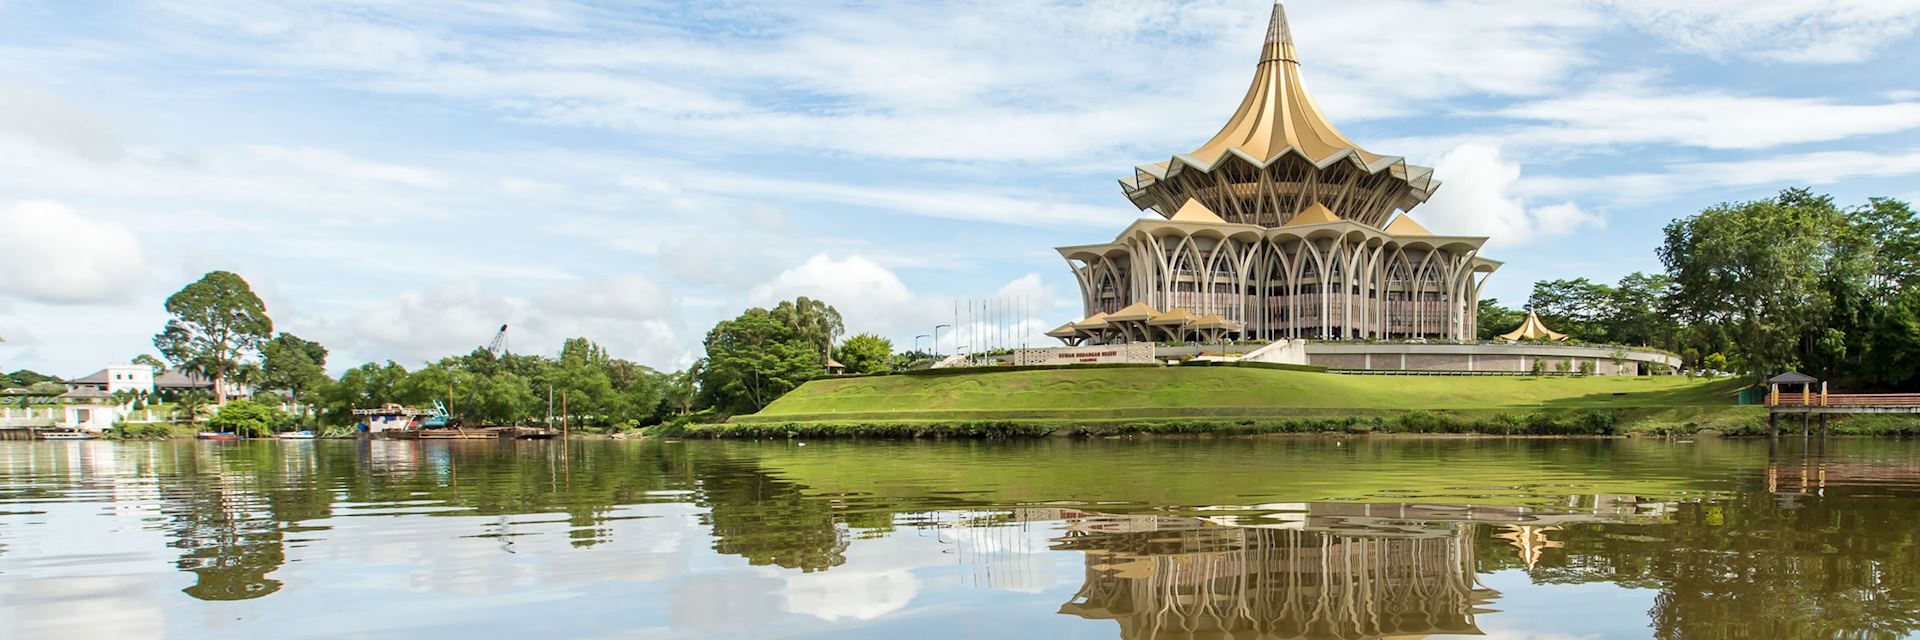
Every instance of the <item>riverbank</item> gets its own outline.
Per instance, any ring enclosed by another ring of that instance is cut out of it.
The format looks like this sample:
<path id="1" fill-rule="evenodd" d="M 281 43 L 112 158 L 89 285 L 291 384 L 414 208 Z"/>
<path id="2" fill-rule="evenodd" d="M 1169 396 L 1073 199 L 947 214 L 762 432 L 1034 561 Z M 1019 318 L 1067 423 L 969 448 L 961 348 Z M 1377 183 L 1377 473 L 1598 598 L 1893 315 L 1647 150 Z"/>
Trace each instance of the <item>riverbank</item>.
<path id="1" fill-rule="evenodd" d="M 1000 438 L 1055 436 L 1099 437 L 1147 434 L 1253 435 L 1295 433 L 1384 434 L 1480 434 L 1510 436 L 1684 435 L 1707 430 L 1734 435 L 1765 433 L 1765 408 L 1739 405 L 1735 398 L 1745 382 L 1677 377 L 1467 376 L 1361 376 L 1239 367 L 1168 367 L 1164 368 L 1093 368 L 825 379 L 807 383 L 755 414 L 736 417 L 725 423 L 682 427 L 666 433 L 696 437 L 933 437 Z M 1843 421 L 1833 426 L 1836 433 L 1914 433 L 1913 425 L 1883 421 Z"/>

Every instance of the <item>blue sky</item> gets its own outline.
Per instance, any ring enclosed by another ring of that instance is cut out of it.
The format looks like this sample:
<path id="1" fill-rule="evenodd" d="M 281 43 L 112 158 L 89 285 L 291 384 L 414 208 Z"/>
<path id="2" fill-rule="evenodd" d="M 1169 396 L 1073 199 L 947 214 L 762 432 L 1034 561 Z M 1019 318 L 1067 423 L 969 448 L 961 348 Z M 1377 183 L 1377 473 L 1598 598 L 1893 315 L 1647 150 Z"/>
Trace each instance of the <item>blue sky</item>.
<path id="1" fill-rule="evenodd" d="M 512 323 L 514 351 L 554 353 L 565 336 L 588 335 L 620 356 L 668 369 L 690 361 L 710 324 L 752 305 L 808 293 L 839 306 L 853 331 L 877 331 L 902 345 L 951 317 L 954 300 L 997 295 L 1029 301 L 1036 317 L 1017 332 L 1032 335 L 1079 315 L 1071 273 L 1051 247 L 1107 241 L 1136 216 L 1115 182 L 1135 166 L 1192 150 L 1227 120 L 1250 80 L 1268 12 L 1267 0 L 851 3 L 352 0 L 341 2 L 0 0 L 0 309 L 0 366 L 76 375 L 150 351 L 166 295 L 210 269 L 235 270 L 255 285 L 279 327 L 332 347 L 334 367 L 390 358 L 409 365 L 484 344 L 501 322 Z M 1287 3 L 1307 82 L 1332 120 L 1366 148 L 1436 167 L 1445 187 L 1412 215 L 1438 232 L 1491 235 L 1487 255 L 1507 261 L 1490 286 L 1493 296 L 1516 303 L 1537 279 L 1587 276 L 1601 280 L 1660 267 L 1653 252 L 1663 223 L 1717 202 L 1763 197 L 1786 186 L 1813 185 L 1851 205 L 1876 194 L 1920 199 L 1920 0 L 1590 2 L 1377 0 L 1363 3 L 1298 0 Z"/>

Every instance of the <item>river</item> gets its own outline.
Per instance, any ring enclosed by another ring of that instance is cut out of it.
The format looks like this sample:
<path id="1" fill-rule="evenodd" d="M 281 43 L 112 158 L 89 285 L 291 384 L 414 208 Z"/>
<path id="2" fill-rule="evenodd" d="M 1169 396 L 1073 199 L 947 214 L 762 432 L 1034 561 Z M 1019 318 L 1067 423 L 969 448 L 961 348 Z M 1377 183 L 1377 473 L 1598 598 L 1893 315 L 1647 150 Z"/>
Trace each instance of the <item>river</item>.
<path id="1" fill-rule="evenodd" d="M 1823 445 L 1794 437 L 1780 441 L 1405 439 L 1042 440 L 1014 442 L 143 442 L 0 442 L 0 638 L 854 638 L 1334 638 L 1487 636 L 1501 638 L 1916 638 L 1920 631 L 1920 442 L 1837 439 Z"/>

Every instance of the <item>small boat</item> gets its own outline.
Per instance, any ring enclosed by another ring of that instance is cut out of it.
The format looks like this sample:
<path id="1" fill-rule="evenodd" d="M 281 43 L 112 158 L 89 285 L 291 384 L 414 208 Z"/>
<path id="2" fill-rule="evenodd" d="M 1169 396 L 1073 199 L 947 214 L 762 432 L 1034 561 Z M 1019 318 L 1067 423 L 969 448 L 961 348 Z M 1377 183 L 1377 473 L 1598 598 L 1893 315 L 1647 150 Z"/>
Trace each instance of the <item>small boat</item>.
<path id="1" fill-rule="evenodd" d="M 315 432 L 308 430 L 303 430 L 278 433 L 276 437 L 283 440 L 310 440 L 315 439 Z"/>
<path id="2" fill-rule="evenodd" d="M 237 434 L 230 433 L 208 432 L 201 432 L 197 434 L 197 438 L 201 440 L 226 442 L 227 441 L 235 441 L 239 439 Z"/>
<path id="3" fill-rule="evenodd" d="M 92 439 L 93 435 L 89 433 L 77 431 L 53 431 L 49 432 L 41 432 L 37 434 L 40 439 L 45 440 L 85 440 Z"/>

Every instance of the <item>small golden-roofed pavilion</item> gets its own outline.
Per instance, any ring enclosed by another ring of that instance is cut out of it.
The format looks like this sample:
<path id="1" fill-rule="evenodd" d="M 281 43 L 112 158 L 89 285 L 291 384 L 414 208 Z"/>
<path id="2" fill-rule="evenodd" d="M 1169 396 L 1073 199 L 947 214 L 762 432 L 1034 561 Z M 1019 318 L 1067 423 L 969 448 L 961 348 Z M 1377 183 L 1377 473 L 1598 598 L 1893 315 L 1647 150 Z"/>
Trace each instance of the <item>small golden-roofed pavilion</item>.
<path id="1" fill-rule="evenodd" d="M 1562 341 L 1569 337 L 1565 334 L 1555 332 L 1547 328 L 1533 311 L 1529 310 L 1527 316 L 1521 325 L 1513 331 L 1498 337 L 1510 341 L 1532 341 L 1543 340 Z"/>

